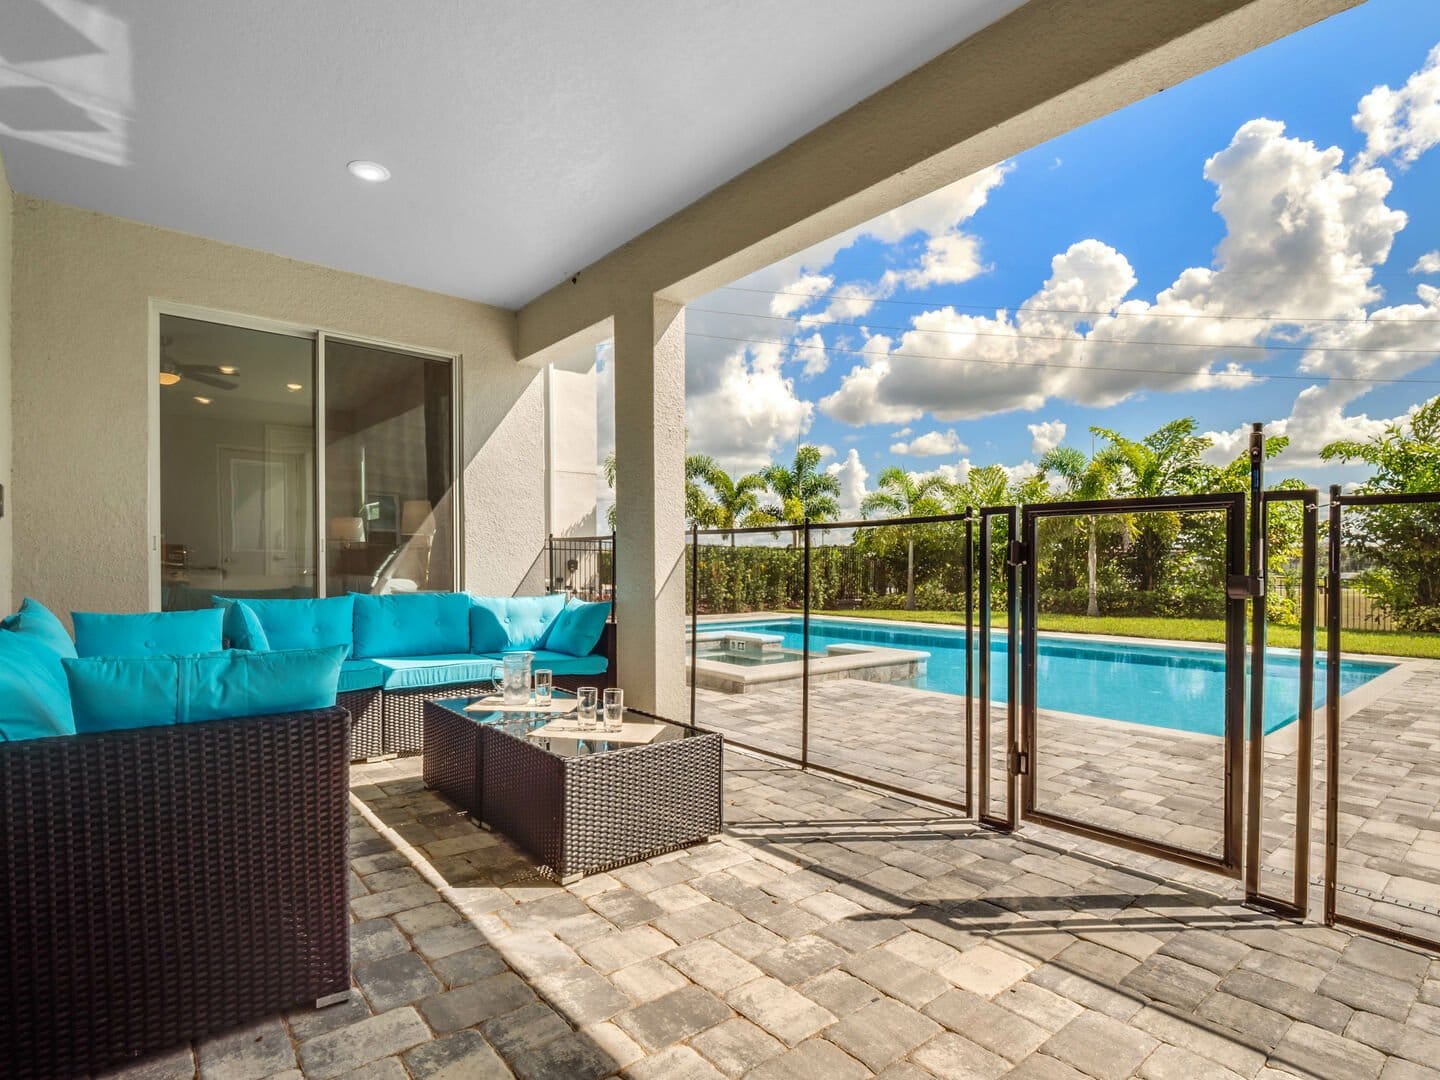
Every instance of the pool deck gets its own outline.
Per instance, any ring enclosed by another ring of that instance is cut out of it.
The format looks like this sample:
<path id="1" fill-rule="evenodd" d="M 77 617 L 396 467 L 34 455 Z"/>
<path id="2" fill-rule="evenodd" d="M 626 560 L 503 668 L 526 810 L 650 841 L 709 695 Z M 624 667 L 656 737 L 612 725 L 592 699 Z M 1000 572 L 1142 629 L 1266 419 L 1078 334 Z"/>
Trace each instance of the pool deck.
<path id="1" fill-rule="evenodd" d="M 303 1006 L 147 1059 L 110 1075 L 111 1080 L 512 1080 L 724 1080 L 864 1080 L 1125 1080 L 1440 1080 L 1440 959 L 1344 931 L 1290 922 L 1235 904 L 1230 882 L 1041 828 L 1006 837 L 895 797 L 730 751 L 725 758 L 725 835 L 719 840 L 559 886 L 520 851 L 421 785 L 419 757 L 358 766 L 352 770 L 351 935 L 355 983 L 349 1002 L 318 1010 Z"/>
<path id="2" fill-rule="evenodd" d="M 1340 911 L 1440 939 L 1440 661 L 1404 661 L 1398 668 L 1343 697 L 1339 848 Z M 1052 813 L 1211 854 L 1220 850 L 1224 776 L 1221 738 L 1042 710 L 1036 758 L 1038 806 Z M 951 802 L 964 802 L 964 697 L 885 684 L 838 680 L 811 684 L 809 729 L 810 761 L 864 779 Z M 762 751 L 796 757 L 800 750 L 800 688 L 793 685 L 760 689 L 742 696 L 697 689 L 697 721 Z M 1267 737 L 1262 822 L 1262 889 L 1287 896 L 1293 887 L 1297 724 Z M 1311 875 L 1317 884 L 1324 857 L 1325 759 L 1323 710 L 1315 719 Z M 992 715 L 995 746 L 1003 745 L 1006 707 L 996 702 Z M 1003 790 L 998 753 L 991 789 Z M 1311 911 L 1321 910 L 1316 889 Z"/>

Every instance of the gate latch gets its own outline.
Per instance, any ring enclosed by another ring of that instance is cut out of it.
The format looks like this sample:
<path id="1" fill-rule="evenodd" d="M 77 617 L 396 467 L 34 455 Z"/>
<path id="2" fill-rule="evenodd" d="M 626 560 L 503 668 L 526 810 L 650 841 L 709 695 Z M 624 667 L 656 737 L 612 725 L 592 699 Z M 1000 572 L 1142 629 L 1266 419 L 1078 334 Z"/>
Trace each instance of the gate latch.
<path id="1" fill-rule="evenodd" d="M 1007 562 L 1011 566 L 1020 567 L 1028 561 L 1028 551 L 1025 544 L 1018 540 L 1011 540 L 1008 544 Z"/>
<path id="2" fill-rule="evenodd" d="M 1025 776 L 1029 774 L 1030 770 L 1030 756 L 1027 752 L 1016 749 L 1012 751 L 1011 772 L 1015 775 Z"/>
<path id="3" fill-rule="evenodd" d="M 1228 575 L 1226 581 L 1226 594 L 1228 599 L 1255 599 L 1265 595 L 1264 578 L 1246 575 Z"/>

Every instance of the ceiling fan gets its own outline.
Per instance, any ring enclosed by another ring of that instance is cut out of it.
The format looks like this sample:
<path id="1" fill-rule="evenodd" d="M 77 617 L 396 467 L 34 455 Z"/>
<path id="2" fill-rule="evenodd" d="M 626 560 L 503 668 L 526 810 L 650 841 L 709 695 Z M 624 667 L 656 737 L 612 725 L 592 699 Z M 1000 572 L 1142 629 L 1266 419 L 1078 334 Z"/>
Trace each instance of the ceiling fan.
<path id="1" fill-rule="evenodd" d="M 169 355 L 169 349 L 174 339 L 167 336 L 161 338 L 161 353 L 159 381 L 162 386 L 172 386 L 184 379 L 188 379 L 211 387 L 227 391 L 239 388 L 238 384 L 222 377 L 223 374 L 237 374 L 236 368 L 226 369 L 205 365 L 176 363 Z"/>

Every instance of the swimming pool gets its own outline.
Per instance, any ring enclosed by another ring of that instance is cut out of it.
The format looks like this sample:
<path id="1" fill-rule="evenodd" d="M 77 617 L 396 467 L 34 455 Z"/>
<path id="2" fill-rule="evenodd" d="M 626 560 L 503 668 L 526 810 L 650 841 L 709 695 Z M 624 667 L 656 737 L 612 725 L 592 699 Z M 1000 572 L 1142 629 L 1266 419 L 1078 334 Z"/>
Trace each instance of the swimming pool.
<path id="1" fill-rule="evenodd" d="M 1040 634 L 1037 661 L 1038 703 L 1040 708 L 1212 735 L 1223 735 L 1225 658 L 1218 649 L 1177 645 L 1114 643 Z M 930 652 L 927 674 L 902 685 L 961 695 L 965 693 L 965 645 L 963 628 L 915 627 L 816 616 L 811 619 L 810 651 L 821 654 L 831 644 L 862 643 Z M 1267 654 L 1265 677 L 1267 733 L 1292 723 L 1298 715 L 1299 656 L 1293 652 L 1270 650 Z M 756 620 L 728 620 L 701 624 L 705 630 L 736 629 L 783 635 L 783 648 L 802 649 L 802 620 L 797 617 Z M 1393 663 L 1345 660 L 1341 665 L 1341 695 L 1392 669 Z M 1005 666 L 1009 643 L 1002 633 L 991 639 L 992 700 L 1006 701 Z M 1316 658 L 1315 707 L 1325 703 L 1325 660 Z"/>

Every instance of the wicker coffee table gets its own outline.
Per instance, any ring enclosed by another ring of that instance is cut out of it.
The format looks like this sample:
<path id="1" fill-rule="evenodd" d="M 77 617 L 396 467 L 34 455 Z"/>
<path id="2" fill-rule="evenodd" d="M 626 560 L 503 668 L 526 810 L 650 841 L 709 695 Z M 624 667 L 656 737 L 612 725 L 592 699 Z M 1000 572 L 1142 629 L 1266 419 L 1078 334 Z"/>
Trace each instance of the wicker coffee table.
<path id="1" fill-rule="evenodd" d="M 641 744 L 609 742 L 602 731 L 580 737 L 537 737 L 536 733 L 557 719 L 551 714 L 464 711 L 477 697 L 427 701 L 424 709 L 423 776 L 427 786 L 441 793 L 485 825 L 502 832 L 567 883 L 585 875 L 711 839 L 721 832 L 723 737 L 627 709 L 625 722 L 661 726 L 651 741 Z"/>

